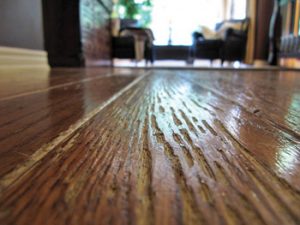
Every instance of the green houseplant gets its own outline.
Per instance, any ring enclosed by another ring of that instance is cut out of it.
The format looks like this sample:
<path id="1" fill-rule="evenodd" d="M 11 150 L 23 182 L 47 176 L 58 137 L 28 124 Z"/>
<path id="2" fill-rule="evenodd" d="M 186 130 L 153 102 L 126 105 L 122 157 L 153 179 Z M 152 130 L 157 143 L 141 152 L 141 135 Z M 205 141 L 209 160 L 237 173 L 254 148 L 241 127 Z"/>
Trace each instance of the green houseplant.
<path id="1" fill-rule="evenodd" d="M 152 2 L 151 0 L 119 0 L 119 6 L 123 7 L 124 11 L 124 19 L 134 19 L 138 20 L 140 25 L 144 27 L 146 27 L 150 24 L 151 20 Z"/>

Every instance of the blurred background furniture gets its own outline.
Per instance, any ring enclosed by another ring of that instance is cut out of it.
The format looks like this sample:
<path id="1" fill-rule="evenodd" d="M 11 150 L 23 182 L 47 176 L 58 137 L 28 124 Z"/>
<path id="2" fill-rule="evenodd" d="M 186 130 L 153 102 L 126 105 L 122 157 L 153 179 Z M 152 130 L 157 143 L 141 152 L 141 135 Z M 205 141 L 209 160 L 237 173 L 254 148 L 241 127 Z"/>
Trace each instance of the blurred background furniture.
<path id="1" fill-rule="evenodd" d="M 151 29 L 138 27 L 137 21 L 130 19 L 121 20 L 119 35 L 116 37 L 112 37 L 112 58 L 127 59 L 131 59 L 139 61 L 140 55 L 142 54 L 147 63 L 149 62 L 153 63 L 154 59 L 154 55 L 153 50 L 154 52 L 153 40 L 154 38 Z M 138 46 L 141 42 L 144 46 Z M 139 51 L 142 50 L 143 52 L 139 55 Z"/>
<path id="2" fill-rule="evenodd" d="M 217 24 L 216 23 L 215 32 L 219 34 L 216 38 L 207 39 L 203 33 L 195 32 L 192 34 L 193 39 L 193 43 L 190 50 L 190 57 L 192 61 L 197 58 L 200 59 L 207 59 L 211 60 L 217 59 L 221 59 L 222 65 L 224 61 L 243 61 L 245 56 L 249 19 L 244 19 L 242 20 L 227 20 Z"/>
<path id="3" fill-rule="evenodd" d="M 287 1 L 281 1 L 277 0 L 278 9 L 274 7 L 273 15 L 279 20 L 278 24 L 275 24 L 275 35 L 272 37 L 274 38 L 273 45 L 277 54 L 275 59 L 278 64 L 283 67 L 296 68 L 300 69 L 300 0 L 294 1 L 291 0 Z M 278 33 L 280 34 L 276 34 L 276 30 Z"/>

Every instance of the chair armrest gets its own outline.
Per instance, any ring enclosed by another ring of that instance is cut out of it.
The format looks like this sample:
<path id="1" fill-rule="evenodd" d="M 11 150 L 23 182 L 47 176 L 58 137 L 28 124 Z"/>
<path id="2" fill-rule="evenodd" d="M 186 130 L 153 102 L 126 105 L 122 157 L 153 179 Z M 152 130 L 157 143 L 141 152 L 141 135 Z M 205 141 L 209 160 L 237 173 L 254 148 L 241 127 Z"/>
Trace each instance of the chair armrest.
<path id="1" fill-rule="evenodd" d="M 238 40 L 243 41 L 247 40 L 247 33 L 243 31 L 237 30 L 230 28 L 226 30 L 225 35 L 225 41 L 230 40 Z"/>
<path id="2" fill-rule="evenodd" d="M 199 40 L 197 39 L 201 38 L 199 39 L 205 39 L 203 34 L 198 32 L 194 32 L 192 33 L 193 41 Z"/>
<path id="3" fill-rule="evenodd" d="M 124 37 L 112 37 L 112 46 L 115 47 L 122 47 L 133 46 L 134 44 L 134 37 L 128 36 Z"/>

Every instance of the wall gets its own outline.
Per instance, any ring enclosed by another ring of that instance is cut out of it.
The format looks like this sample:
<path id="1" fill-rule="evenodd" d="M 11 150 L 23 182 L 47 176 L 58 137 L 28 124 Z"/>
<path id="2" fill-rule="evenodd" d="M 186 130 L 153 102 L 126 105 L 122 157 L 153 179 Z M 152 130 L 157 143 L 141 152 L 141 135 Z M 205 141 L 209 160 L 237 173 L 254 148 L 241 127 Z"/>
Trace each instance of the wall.
<path id="1" fill-rule="evenodd" d="M 43 34 L 41 0 L 1 0 L 0 7 L 0 12 L 1 17 L 0 22 L 0 46 L 6 46 L 24 48 L 42 50 L 43 48 Z"/>
<path id="2" fill-rule="evenodd" d="M 110 40 L 111 40 L 109 19 L 110 13 L 112 6 L 112 0 L 80 0 L 80 13 L 81 33 L 81 37 L 84 57 L 87 64 L 94 62 L 102 64 L 109 64 L 111 56 L 111 45 Z"/>

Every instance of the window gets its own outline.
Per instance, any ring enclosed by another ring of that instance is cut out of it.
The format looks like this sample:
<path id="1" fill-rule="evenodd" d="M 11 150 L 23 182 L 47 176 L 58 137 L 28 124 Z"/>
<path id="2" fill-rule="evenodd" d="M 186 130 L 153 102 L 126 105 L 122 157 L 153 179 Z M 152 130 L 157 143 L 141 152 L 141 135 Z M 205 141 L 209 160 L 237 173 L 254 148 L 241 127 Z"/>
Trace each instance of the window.
<path id="1" fill-rule="evenodd" d="M 244 19 L 246 16 L 246 4 L 247 4 L 246 0 L 232 0 L 231 5 L 232 9 L 231 16 L 232 19 Z"/>
<path id="2" fill-rule="evenodd" d="M 150 26 L 154 33 L 155 37 L 155 45 L 166 45 L 170 44 L 175 45 L 191 45 L 192 41 L 191 35 L 200 25 L 204 25 L 212 29 L 214 29 L 216 23 L 222 21 L 225 17 L 224 0 L 184 0 L 186 1 L 178 0 L 153 0 L 152 22 Z M 230 15 L 237 19 L 245 17 L 246 0 L 231 0 L 232 10 Z"/>

